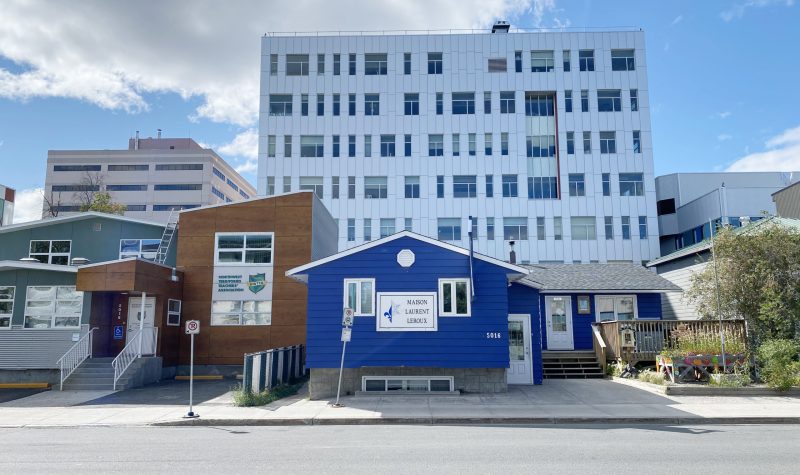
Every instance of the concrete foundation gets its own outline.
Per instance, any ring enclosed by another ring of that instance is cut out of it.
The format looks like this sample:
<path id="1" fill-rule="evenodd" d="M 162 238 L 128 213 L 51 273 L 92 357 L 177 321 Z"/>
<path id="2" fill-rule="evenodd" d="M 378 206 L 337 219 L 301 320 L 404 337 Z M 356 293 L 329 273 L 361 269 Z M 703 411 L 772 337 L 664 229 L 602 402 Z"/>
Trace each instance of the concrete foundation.
<path id="1" fill-rule="evenodd" d="M 0 370 L 0 383 L 49 383 L 52 385 L 58 385 L 60 382 L 60 370 L 56 369 L 27 369 L 25 370 Z"/>
<path id="2" fill-rule="evenodd" d="M 506 368 L 439 368 L 395 367 L 367 367 L 365 368 L 345 368 L 343 372 L 341 395 L 352 395 L 362 389 L 362 376 L 452 376 L 454 380 L 454 389 L 463 393 L 503 393 L 507 391 Z M 309 393 L 311 399 L 322 399 L 336 396 L 339 372 L 339 368 L 310 368 Z"/>

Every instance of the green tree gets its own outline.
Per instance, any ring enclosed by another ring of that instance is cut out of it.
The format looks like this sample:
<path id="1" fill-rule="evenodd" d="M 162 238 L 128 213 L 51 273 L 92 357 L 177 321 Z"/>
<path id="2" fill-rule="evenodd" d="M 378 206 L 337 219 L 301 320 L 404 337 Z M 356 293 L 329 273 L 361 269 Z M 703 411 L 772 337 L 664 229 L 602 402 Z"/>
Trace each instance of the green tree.
<path id="1" fill-rule="evenodd" d="M 94 193 L 94 194 L 90 203 L 81 206 L 81 211 L 93 211 L 121 215 L 125 213 L 126 209 L 126 205 L 113 202 L 110 193 L 104 191 Z"/>
<path id="2" fill-rule="evenodd" d="M 721 229 L 715 237 L 714 244 L 715 260 L 711 258 L 705 269 L 692 277 L 692 284 L 687 293 L 689 300 L 694 303 L 702 318 L 717 318 L 717 280 L 719 289 L 719 305 L 722 318 L 742 318 L 747 321 L 754 347 L 769 339 L 795 339 L 800 328 L 800 234 L 796 229 L 781 225 L 779 219 L 767 218 L 744 230 Z"/>

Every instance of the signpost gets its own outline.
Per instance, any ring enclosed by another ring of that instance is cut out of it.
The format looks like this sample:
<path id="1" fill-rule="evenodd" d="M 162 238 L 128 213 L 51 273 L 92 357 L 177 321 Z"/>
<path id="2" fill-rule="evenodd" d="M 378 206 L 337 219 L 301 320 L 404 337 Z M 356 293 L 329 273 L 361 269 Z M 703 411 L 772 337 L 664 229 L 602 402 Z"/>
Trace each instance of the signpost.
<path id="1" fill-rule="evenodd" d="M 341 384 L 342 381 L 343 367 L 347 342 L 351 341 L 351 327 L 353 323 L 354 312 L 352 308 L 345 308 L 343 312 L 342 325 L 343 326 L 342 331 L 341 340 L 343 343 L 342 353 L 338 383 L 336 400 L 332 407 L 344 407 L 344 405 L 339 402 L 340 398 Z"/>
<path id="2" fill-rule="evenodd" d="M 200 322 L 197 320 L 190 320 L 186 322 L 185 331 L 186 334 L 190 335 L 191 339 L 190 350 L 190 378 L 189 401 L 189 411 L 185 418 L 196 418 L 200 415 L 193 412 L 193 371 L 194 345 L 195 335 L 200 333 Z"/>

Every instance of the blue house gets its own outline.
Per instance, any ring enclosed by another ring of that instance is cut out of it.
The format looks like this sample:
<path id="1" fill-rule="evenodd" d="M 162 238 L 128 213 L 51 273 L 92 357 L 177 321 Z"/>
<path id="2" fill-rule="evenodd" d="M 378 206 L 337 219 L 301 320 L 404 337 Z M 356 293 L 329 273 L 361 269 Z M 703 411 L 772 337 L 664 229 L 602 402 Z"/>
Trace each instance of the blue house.
<path id="1" fill-rule="evenodd" d="M 311 374 L 309 389 L 312 398 L 330 397 L 336 393 L 344 339 L 348 341 L 343 361 L 342 395 L 360 392 L 425 391 L 492 393 L 507 391 L 507 384 L 541 384 L 544 376 L 543 349 L 564 351 L 593 350 L 591 322 L 613 319 L 660 318 L 660 288 L 671 284 L 643 268 L 633 264 L 602 264 L 547 266 L 518 266 L 423 236 L 404 231 L 287 271 L 286 275 L 308 284 L 307 349 L 306 364 Z M 343 314 L 353 312 L 351 329 L 343 331 Z"/>

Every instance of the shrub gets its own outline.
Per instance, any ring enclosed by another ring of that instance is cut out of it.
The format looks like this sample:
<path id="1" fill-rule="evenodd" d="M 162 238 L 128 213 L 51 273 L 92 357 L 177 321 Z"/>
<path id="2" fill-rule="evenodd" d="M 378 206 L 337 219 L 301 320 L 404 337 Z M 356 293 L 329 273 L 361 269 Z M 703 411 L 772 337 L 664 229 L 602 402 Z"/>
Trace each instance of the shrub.
<path id="1" fill-rule="evenodd" d="M 303 383 L 302 382 L 290 385 L 280 385 L 268 390 L 258 393 L 244 390 L 240 385 L 233 388 L 233 393 L 234 405 L 240 407 L 262 406 L 283 398 L 296 394 Z"/>
<path id="2" fill-rule="evenodd" d="M 765 381 L 769 387 L 783 391 L 788 389 L 797 384 L 800 377 L 800 364 L 795 360 L 800 349 L 795 341 L 784 339 L 775 339 L 764 342 L 758 349 L 758 357 L 762 364 L 762 373 Z"/>
<path id="3" fill-rule="evenodd" d="M 664 373 L 656 372 L 648 368 L 638 373 L 638 379 L 645 382 L 658 385 L 663 385 L 665 380 Z"/>
<path id="4" fill-rule="evenodd" d="M 741 373 L 737 372 L 732 374 L 722 374 L 719 379 L 709 378 L 709 386 L 728 388 L 734 388 L 745 387 L 751 383 L 750 376 L 745 372 Z"/>
<path id="5" fill-rule="evenodd" d="M 606 371 L 609 376 L 617 377 L 621 377 L 622 371 L 623 373 L 625 366 L 626 368 L 627 363 L 623 362 L 621 358 L 617 358 L 615 362 L 607 365 Z"/>
<path id="6" fill-rule="evenodd" d="M 692 354 L 713 355 L 722 353 L 721 341 L 719 332 L 712 332 L 702 329 L 694 329 L 689 328 L 682 330 L 677 330 L 673 332 L 672 337 L 675 347 L 667 351 L 672 354 L 678 354 L 683 355 Z M 742 333 L 732 331 L 730 328 L 724 328 L 723 331 L 725 338 L 725 353 L 730 354 L 742 354 L 746 352 L 746 344 Z"/>

